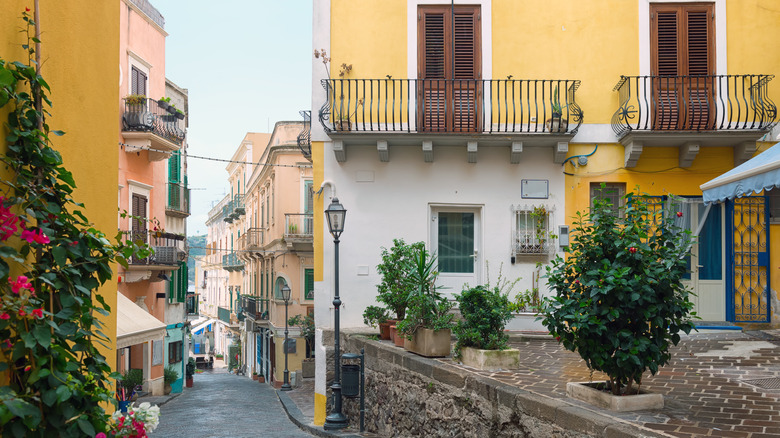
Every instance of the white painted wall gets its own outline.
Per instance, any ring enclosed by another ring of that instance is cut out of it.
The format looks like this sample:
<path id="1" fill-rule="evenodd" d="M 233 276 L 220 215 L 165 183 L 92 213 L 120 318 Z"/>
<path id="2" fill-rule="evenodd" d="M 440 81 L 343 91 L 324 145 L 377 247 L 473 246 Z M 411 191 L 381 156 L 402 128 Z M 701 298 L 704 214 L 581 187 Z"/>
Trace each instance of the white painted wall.
<path id="1" fill-rule="evenodd" d="M 347 210 L 345 227 L 340 246 L 340 268 L 341 328 L 363 326 L 362 313 L 366 306 L 376 303 L 376 285 L 381 281 L 375 267 L 380 261 L 380 246 L 391 247 L 393 238 L 402 238 L 407 242 L 425 241 L 430 251 L 431 234 L 430 217 L 431 204 L 481 205 L 483 239 L 480 264 L 482 283 L 488 278 L 484 263 L 487 258 L 490 265 L 489 280 L 494 285 L 502 262 L 504 277 L 511 279 L 523 277 L 513 291 L 518 292 L 531 287 L 531 274 L 536 262 L 544 258 L 518 259 L 518 263 L 511 265 L 512 205 L 543 204 L 555 208 L 553 224 L 564 224 L 564 178 L 562 165 L 553 163 L 552 148 L 524 148 L 521 164 L 509 164 L 509 147 L 481 147 L 478 152 L 478 163 L 467 163 L 466 147 L 434 147 L 434 163 L 424 163 L 420 147 L 390 147 L 390 162 L 379 163 L 375 146 L 348 147 L 346 163 L 336 163 L 329 141 L 325 145 L 325 176 L 336 185 L 338 198 Z M 325 224 L 323 281 L 314 298 L 319 327 L 333 327 L 333 243 Z M 521 179 L 549 179 L 550 197 L 546 200 L 521 199 Z M 373 173 L 373 182 L 357 182 L 358 172 L 364 180 L 366 175 Z M 331 202 L 328 189 L 323 192 L 325 208 Z M 461 291 L 452 289 L 444 292 L 450 295 Z"/>

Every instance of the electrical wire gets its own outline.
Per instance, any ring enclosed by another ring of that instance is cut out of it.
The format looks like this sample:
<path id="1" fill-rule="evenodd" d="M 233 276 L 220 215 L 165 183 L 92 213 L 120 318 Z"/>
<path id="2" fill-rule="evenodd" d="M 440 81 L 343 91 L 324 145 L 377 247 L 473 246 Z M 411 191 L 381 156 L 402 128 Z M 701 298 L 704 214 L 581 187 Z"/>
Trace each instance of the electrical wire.
<path id="1" fill-rule="evenodd" d="M 312 168 L 312 165 L 301 164 L 297 165 L 281 164 L 265 163 L 241 161 L 232 160 L 192 155 L 185 152 L 181 155 L 186 158 L 191 158 L 218 162 L 264 166 L 300 168 Z M 170 151 L 161 150 L 143 146 L 131 145 L 120 142 L 117 144 L 122 148 L 127 147 L 131 147 L 136 149 L 149 151 L 169 154 Z"/>

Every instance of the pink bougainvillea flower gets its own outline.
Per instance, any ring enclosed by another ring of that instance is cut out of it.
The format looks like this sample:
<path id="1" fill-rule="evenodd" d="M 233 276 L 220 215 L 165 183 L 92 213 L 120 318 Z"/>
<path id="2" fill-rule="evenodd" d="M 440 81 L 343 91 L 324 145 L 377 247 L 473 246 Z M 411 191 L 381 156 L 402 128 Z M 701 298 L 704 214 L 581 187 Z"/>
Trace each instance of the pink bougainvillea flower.
<path id="1" fill-rule="evenodd" d="M 12 345 L 9 339 L 7 339 L 3 341 L 5 348 L 10 349 L 12 348 Z"/>
<path id="2" fill-rule="evenodd" d="M 19 220 L 17 216 L 13 214 L 10 210 L 4 207 L 3 204 L 4 198 L 0 197 L 0 240 L 5 241 L 18 231 L 17 224 Z"/>
<path id="3" fill-rule="evenodd" d="M 7 313 L 2 313 L 4 314 L 0 315 L 0 319 L 4 320 L 8 320 L 10 317 L 11 316 Z"/>
<path id="4" fill-rule="evenodd" d="M 36 242 L 42 244 L 49 244 L 50 240 L 42 231 L 38 230 L 37 231 L 31 230 L 23 230 L 20 237 L 30 243 Z"/>
<path id="5" fill-rule="evenodd" d="M 79 242 L 77 241 L 73 241 L 69 244 L 72 246 L 77 246 Z"/>
<path id="6" fill-rule="evenodd" d="M 106 434 L 102 432 L 100 432 L 95 435 L 95 438 L 107 438 Z"/>
<path id="7" fill-rule="evenodd" d="M 18 276 L 14 282 L 9 277 L 9 283 L 11 284 L 12 290 L 14 293 L 18 294 L 22 288 L 32 290 L 32 286 L 27 277 L 25 276 Z"/>
<path id="8" fill-rule="evenodd" d="M 684 213 L 680 212 L 675 213 L 677 214 L 677 217 L 681 217 L 684 215 L 682 214 Z"/>
<path id="9" fill-rule="evenodd" d="M 29 372 L 31 369 L 31 365 L 30 367 L 29 365 L 25 367 L 24 370 L 25 372 Z"/>
<path id="10" fill-rule="evenodd" d="M 37 234 L 35 235 L 34 240 L 38 243 L 42 244 L 46 244 L 50 243 L 50 240 L 48 236 L 41 231 L 39 230 Z"/>
<path id="11" fill-rule="evenodd" d="M 631 254 L 635 254 L 637 251 L 638 250 L 634 247 L 630 247 L 629 250 L 629 251 Z"/>
<path id="12" fill-rule="evenodd" d="M 42 309 L 35 309 L 32 311 L 32 315 L 37 318 L 43 318 L 43 313 Z"/>
<path id="13" fill-rule="evenodd" d="M 28 241 L 30 243 L 34 242 L 35 238 L 35 234 L 34 231 L 30 230 L 23 230 L 21 234 L 21 239 Z"/>
<path id="14" fill-rule="evenodd" d="M 24 309 L 20 309 L 18 313 L 20 317 L 21 315 L 22 317 L 27 315 L 27 314 Z"/>

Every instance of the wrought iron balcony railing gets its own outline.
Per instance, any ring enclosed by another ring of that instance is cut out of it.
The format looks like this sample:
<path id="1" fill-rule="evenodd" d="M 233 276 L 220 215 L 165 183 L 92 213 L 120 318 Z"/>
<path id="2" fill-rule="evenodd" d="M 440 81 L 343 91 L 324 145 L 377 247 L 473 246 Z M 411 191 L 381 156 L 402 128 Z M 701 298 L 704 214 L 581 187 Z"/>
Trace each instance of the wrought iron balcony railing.
<path id="1" fill-rule="evenodd" d="M 303 117 L 304 121 L 304 128 L 299 134 L 297 138 L 297 143 L 299 148 L 304 156 L 307 160 L 311 160 L 311 111 L 307 110 L 300 111 L 300 113 Z"/>
<path id="2" fill-rule="evenodd" d="M 222 264 L 224 270 L 231 271 L 240 271 L 244 269 L 244 262 L 239 258 L 237 253 L 233 252 L 227 255 L 223 255 L 223 259 Z"/>
<path id="3" fill-rule="evenodd" d="M 172 211 L 188 216 L 190 213 L 190 208 L 189 204 L 190 198 L 190 193 L 188 188 L 184 184 L 172 183 L 168 183 L 168 199 L 166 209 Z"/>
<path id="4" fill-rule="evenodd" d="M 250 228 L 243 234 L 239 237 L 237 245 L 239 250 L 255 250 L 261 248 L 263 243 L 263 230 L 258 228 Z"/>
<path id="5" fill-rule="evenodd" d="M 619 94 L 619 107 L 612 117 L 612 128 L 619 138 L 633 131 L 765 131 L 776 123 L 777 109 L 768 94 L 768 84 L 774 75 L 711 75 L 707 76 L 623 76 L 614 88 Z"/>
<path id="6" fill-rule="evenodd" d="M 142 100 L 132 99 L 125 99 L 124 111 L 122 119 L 124 131 L 137 131 L 150 132 L 168 140 L 177 145 L 181 145 L 185 137 L 185 127 L 183 118 L 174 110 L 173 112 L 160 106 L 160 103 L 153 99 L 147 98 Z"/>
<path id="7" fill-rule="evenodd" d="M 233 198 L 233 210 L 232 215 L 234 219 L 238 219 L 240 216 L 245 214 L 244 198 L 245 194 L 235 194 Z"/>
<path id="8" fill-rule="evenodd" d="M 231 200 L 224 206 L 222 212 L 223 220 L 228 223 L 232 223 L 234 219 L 233 214 L 233 201 Z"/>
<path id="9" fill-rule="evenodd" d="M 231 324 L 231 313 L 229 309 L 221 307 L 218 307 L 218 319 L 223 322 L 227 324 Z"/>
<path id="10" fill-rule="evenodd" d="M 129 263 L 135 265 L 176 265 L 185 258 L 185 242 L 186 237 L 181 235 L 156 231 L 140 230 L 142 231 L 122 231 L 123 240 L 127 241 L 131 241 L 137 244 L 147 244 L 154 250 L 154 254 L 144 258 L 136 256 L 131 257 Z"/>
<path id="11" fill-rule="evenodd" d="M 244 314 L 251 317 L 256 320 L 267 320 L 269 313 L 269 300 L 256 297 L 246 296 L 248 297 L 243 297 L 243 302 L 242 307 Z"/>
<path id="12" fill-rule="evenodd" d="M 484 134 L 499 133 L 534 134 L 538 133 L 575 134 L 582 122 L 583 114 L 575 99 L 575 93 L 581 82 L 577 80 L 516 80 L 510 79 L 447 80 L 443 79 L 328 79 L 321 82 L 327 93 L 326 101 L 319 113 L 320 121 L 327 132 L 345 133 L 352 132 L 447 133 L 472 133 Z"/>
<path id="13" fill-rule="evenodd" d="M 313 213 L 285 213 L 285 238 L 311 238 L 313 235 Z"/>

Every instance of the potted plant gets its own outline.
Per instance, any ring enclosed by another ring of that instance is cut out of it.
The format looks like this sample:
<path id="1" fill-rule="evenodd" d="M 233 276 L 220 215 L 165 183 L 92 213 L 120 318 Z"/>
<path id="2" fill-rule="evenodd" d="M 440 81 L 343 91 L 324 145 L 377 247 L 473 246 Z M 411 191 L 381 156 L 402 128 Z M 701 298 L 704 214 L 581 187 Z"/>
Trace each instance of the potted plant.
<path id="1" fill-rule="evenodd" d="M 625 196 L 624 218 L 617 216 L 607 201 L 598 199 L 588 214 L 576 213 L 568 258 L 557 257 L 547 270 L 550 286 L 556 294 L 543 307 L 544 324 L 566 349 L 577 352 L 591 370 L 604 372 L 609 378 L 606 382 L 594 383 L 589 387 L 569 382 L 567 394 L 579 398 L 586 394 L 589 401 L 597 400 L 601 406 L 619 409 L 625 405 L 619 399 L 640 394 L 643 373 L 648 370 L 654 374 L 671 359 L 669 348 L 680 341 L 679 332 L 689 333 L 694 327 L 690 314 L 693 305 L 689 299 L 689 292 L 682 283 L 692 242 L 691 234 L 675 225 L 674 216 L 681 217 L 683 212 L 650 211 L 647 196 L 630 193 Z M 663 407 L 663 397 L 655 393 L 649 402 L 649 408 Z"/>
<path id="2" fill-rule="evenodd" d="M 371 305 L 366 308 L 363 313 L 363 320 L 365 324 L 374 328 L 380 327 L 380 339 L 386 340 L 390 340 L 389 325 L 390 327 L 388 310 L 379 306 L 375 306 Z"/>
<path id="3" fill-rule="evenodd" d="M 175 117 L 180 120 L 184 120 L 185 116 L 185 114 L 182 110 L 176 109 Z"/>
<path id="4" fill-rule="evenodd" d="M 159 107 L 167 111 L 170 105 L 170 98 L 168 97 L 161 97 L 157 102 Z"/>
<path id="5" fill-rule="evenodd" d="M 195 374 L 196 364 L 194 358 L 190 357 L 185 367 L 186 387 L 190 388 L 193 387 L 193 375 Z"/>
<path id="6" fill-rule="evenodd" d="M 143 374 L 143 370 L 139 369 L 129 369 L 123 374 L 121 379 L 117 382 L 118 384 L 117 398 L 119 403 L 119 408 L 125 413 L 128 405 L 135 399 L 137 392 L 141 390 L 144 381 Z"/>
<path id="7" fill-rule="evenodd" d="M 300 330 L 301 336 L 305 341 L 305 354 L 306 356 L 302 362 L 302 377 L 307 378 L 313 378 L 315 373 L 314 343 L 316 331 L 313 315 L 309 315 L 303 316 L 299 314 L 288 319 L 288 325 L 297 326 Z"/>
<path id="8" fill-rule="evenodd" d="M 382 261 L 376 268 L 381 277 L 381 282 L 377 286 L 378 293 L 377 300 L 382 303 L 393 314 L 395 319 L 388 319 L 388 330 L 390 339 L 398 346 L 403 346 L 403 338 L 399 337 L 396 343 L 397 322 L 404 319 L 406 310 L 409 291 L 406 283 L 415 251 L 425 247 L 422 241 L 407 245 L 403 239 L 393 239 L 393 246 L 389 249 L 382 247 L 381 257 Z"/>
<path id="9" fill-rule="evenodd" d="M 562 118 L 563 111 L 568 105 L 562 107 L 560 102 L 558 85 L 556 85 L 552 94 L 551 105 L 551 118 L 546 120 L 546 127 L 551 132 L 566 132 L 568 127 L 568 123 L 567 119 Z"/>
<path id="10" fill-rule="evenodd" d="M 504 330 L 506 322 L 512 318 L 507 295 L 502 293 L 498 286 L 492 288 L 488 285 L 482 285 L 466 289 L 456 297 L 463 320 L 458 321 L 453 329 L 457 339 L 454 350 L 454 357 L 464 364 L 483 370 L 512 369 L 519 367 L 520 352 L 516 349 L 510 349 L 507 344 L 509 337 Z"/>
<path id="11" fill-rule="evenodd" d="M 258 380 L 258 376 L 257 372 L 253 372 L 252 375 L 252 380 Z"/>
<path id="12" fill-rule="evenodd" d="M 404 319 L 397 323 L 397 330 L 404 338 L 404 348 L 417 354 L 427 357 L 441 357 L 450 355 L 451 345 L 451 328 L 454 315 L 449 312 L 453 305 L 439 292 L 439 288 L 435 284 L 438 273 L 436 269 L 436 258 L 423 247 L 414 251 L 412 261 L 411 269 L 405 282 L 409 290 L 408 299 L 408 305 Z"/>
<path id="13" fill-rule="evenodd" d="M 147 108 L 147 97 L 143 95 L 131 94 L 124 98 L 126 107 L 123 116 L 123 122 L 126 128 L 136 129 L 152 127 L 153 117 Z"/>
<path id="14" fill-rule="evenodd" d="M 164 391 L 165 395 L 171 394 L 172 389 L 172 385 L 178 378 L 178 373 L 174 368 L 169 367 L 164 369 Z"/>

